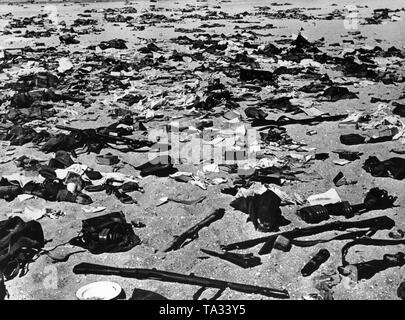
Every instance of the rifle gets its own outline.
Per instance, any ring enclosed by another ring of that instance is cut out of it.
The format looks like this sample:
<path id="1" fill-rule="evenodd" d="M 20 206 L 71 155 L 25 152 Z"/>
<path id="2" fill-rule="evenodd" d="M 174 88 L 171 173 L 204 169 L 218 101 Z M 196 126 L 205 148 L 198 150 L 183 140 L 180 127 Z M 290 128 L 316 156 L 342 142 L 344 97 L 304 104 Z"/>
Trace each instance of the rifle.
<path id="1" fill-rule="evenodd" d="M 366 229 L 366 228 L 379 230 L 390 229 L 396 224 L 391 218 L 384 216 L 373 218 L 357 221 L 337 221 L 320 225 L 312 226 L 304 228 L 298 228 L 288 231 L 276 233 L 272 235 L 248 240 L 221 246 L 221 249 L 228 251 L 239 249 L 246 249 L 261 243 L 265 243 L 259 252 L 260 256 L 270 252 L 274 242 L 279 235 L 289 239 L 293 239 L 305 236 L 309 236 L 329 231 L 343 231 L 349 229 Z"/>
<path id="2" fill-rule="evenodd" d="M 167 249 L 163 251 L 166 252 L 177 250 L 181 248 L 186 240 L 188 239 L 193 240 L 197 238 L 198 238 L 198 232 L 203 228 L 209 225 L 213 222 L 220 219 L 224 216 L 225 212 L 225 210 L 221 208 L 216 210 L 211 214 L 195 225 L 180 235 L 178 236 L 174 236 L 174 239 Z"/>
<path id="3" fill-rule="evenodd" d="M 233 290 L 251 294 L 259 294 L 271 297 L 284 298 L 289 298 L 288 290 L 282 289 L 283 290 L 237 283 L 214 279 L 195 276 L 194 274 L 186 275 L 154 269 L 130 268 L 120 268 L 87 263 L 80 263 L 73 268 L 73 272 L 76 274 L 86 274 L 109 275 L 119 276 L 129 278 L 133 278 L 141 280 L 148 279 L 193 285 L 204 287 L 223 289 L 229 288 Z"/>
<path id="4" fill-rule="evenodd" d="M 218 252 L 206 249 L 200 249 L 202 252 L 212 256 L 217 257 L 235 264 L 243 268 L 248 268 L 257 266 L 261 264 L 261 260 L 260 258 L 253 255 L 252 253 L 244 254 L 230 252 L 224 251 L 226 252 Z"/>

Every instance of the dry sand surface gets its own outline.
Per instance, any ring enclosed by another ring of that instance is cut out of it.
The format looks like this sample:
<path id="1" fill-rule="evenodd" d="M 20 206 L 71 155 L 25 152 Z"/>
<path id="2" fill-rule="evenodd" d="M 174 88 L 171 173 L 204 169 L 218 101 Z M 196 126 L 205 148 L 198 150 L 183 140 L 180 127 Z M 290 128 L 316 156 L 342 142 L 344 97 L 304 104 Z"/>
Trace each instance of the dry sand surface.
<path id="1" fill-rule="evenodd" d="M 216 174 L 207 173 L 208 178 L 223 177 L 229 179 L 226 184 L 210 186 L 205 190 L 188 183 L 177 182 L 168 177 L 147 176 L 139 181 L 145 193 L 130 193 L 139 203 L 130 205 L 123 204 L 113 196 L 107 196 L 104 192 L 92 193 L 93 206 L 106 206 L 104 213 L 123 210 L 128 220 L 141 220 L 147 227 L 134 230 L 143 242 L 128 252 L 93 255 L 87 251 L 71 256 L 67 262 L 52 264 L 48 256 L 42 256 L 32 263 L 26 276 L 5 282 L 11 299 L 75 299 L 75 293 L 82 286 L 96 280 L 110 280 L 120 284 L 129 297 L 134 288 L 153 290 L 171 299 L 191 299 L 199 287 L 148 280 L 141 280 L 91 275 L 85 276 L 73 274 L 72 268 L 82 261 L 124 267 L 154 268 L 239 282 L 288 289 L 291 299 L 301 299 L 303 295 L 316 292 L 313 276 L 336 269 L 341 263 L 341 251 L 344 241 L 337 241 L 306 248 L 294 247 L 287 253 L 275 250 L 270 254 L 261 256 L 262 264 L 251 269 L 244 269 L 217 258 L 202 259 L 200 248 L 218 249 L 220 245 L 263 236 L 247 219 L 247 215 L 229 206 L 234 197 L 220 192 L 227 184 L 232 186 L 232 177 L 224 171 Z M 316 153 L 329 153 L 329 159 L 308 161 L 304 170 L 317 173 L 322 178 L 315 180 L 285 182 L 280 188 L 288 194 L 299 193 L 303 198 L 335 188 L 342 199 L 355 203 L 360 203 L 370 188 L 379 187 L 398 197 L 395 208 L 364 213 L 360 218 L 370 218 L 385 214 L 396 221 L 396 228 L 405 230 L 403 181 L 390 178 L 374 177 L 361 168 L 365 159 L 372 155 L 385 159 L 395 156 L 390 150 L 404 148 L 398 140 L 374 144 L 343 146 L 339 140 L 339 135 L 353 132 L 355 126 L 342 126 L 337 122 L 324 122 L 315 126 L 303 125 L 287 125 L 287 132 L 294 141 L 306 144 L 308 148 L 316 148 Z M 255 25 L 274 24 L 274 28 L 255 31 L 272 35 L 252 40 L 264 44 L 285 37 L 289 38 L 303 29 L 302 33 L 311 43 L 325 37 L 324 44 L 318 48 L 329 54 L 339 55 L 344 49 L 380 46 L 385 50 L 393 45 L 403 51 L 405 42 L 405 11 L 398 12 L 401 21 L 387 21 L 377 25 L 359 25 L 357 29 L 365 39 L 354 38 L 345 27 L 342 19 L 323 20 L 275 19 L 253 15 L 256 6 L 269 6 L 273 11 L 296 7 L 303 8 L 306 14 L 315 16 L 332 12 L 336 9 L 343 10 L 347 4 L 359 5 L 359 18 L 370 16 L 373 9 L 382 8 L 401 9 L 404 4 L 401 0 L 394 1 L 286 0 L 290 6 L 271 6 L 268 1 L 248 1 L 234 0 L 230 2 L 211 1 L 191 3 L 197 7 L 186 14 L 203 13 L 208 9 L 227 12 L 233 14 L 246 11 L 250 13 L 243 20 L 255 21 Z M 228 20 L 201 20 L 197 18 L 179 19 L 183 13 L 178 10 L 187 6 L 181 1 L 159 1 L 155 7 L 165 9 L 157 13 L 173 16 L 176 20 L 149 25 L 142 31 L 135 31 L 124 23 L 110 23 L 100 20 L 97 26 L 105 29 L 99 33 L 79 35 L 80 44 L 67 46 L 64 50 L 87 52 L 87 45 L 97 45 L 101 41 L 119 38 L 127 40 L 129 49 L 136 58 L 138 48 L 145 45 L 145 39 L 154 39 L 154 43 L 168 52 L 176 48 L 185 48 L 168 41 L 174 37 L 191 34 L 175 32 L 174 28 L 193 28 L 205 23 L 220 23 L 226 26 L 205 29 L 207 33 L 228 35 L 235 32 L 235 23 Z M 42 199 L 31 199 L 21 202 L 17 199 L 9 202 L 0 199 L 0 220 L 6 219 L 13 209 L 29 206 L 53 208 L 65 212 L 64 216 L 57 219 L 44 218 L 40 220 L 46 239 L 52 239 L 48 247 L 65 242 L 78 234 L 82 220 L 102 213 L 86 214 L 80 204 L 61 202 L 48 202 Z M 370 279 L 352 283 L 343 277 L 333 289 L 333 299 L 398 299 L 396 290 L 404 278 L 404 267 L 393 267 L 378 273 Z M 331 114 L 350 114 L 356 111 L 375 112 L 379 103 L 370 103 L 370 97 L 399 101 L 404 92 L 404 83 L 384 84 L 380 82 L 373 82 L 366 85 L 347 85 L 348 90 L 358 93 L 359 98 L 317 103 L 317 108 Z M 88 108 L 73 106 L 79 113 L 77 121 L 60 118 L 58 122 L 79 128 L 99 127 L 113 122 L 106 113 L 115 104 L 113 91 L 95 96 L 94 103 Z M 161 251 L 175 236 L 195 224 L 216 209 L 221 207 L 226 210 L 225 217 L 199 232 L 199 237 L 180 250 L 167 253 Z M 68 25 L 85 9 L 97 9 L 92 18 L 102 18 L 102 8 L 118 8 L 125 5 L 121 1 L 89 4 L 55 4 L 59 19 Z M 348 260 L 354 262 L 381 259 L 384 254 L 402 251 L 405 247 L 398 245 L 383 247 L 358 246 L 349 253 Z M 312 277 L 301 277 L 300 269 L 320 248 L 327 248 L 332 255 Z M 46 5 L 36 4 L 0 5 L 0 16 L 11 12 L 14 17 L 32 16 L 44 11 Z M 184 110 L 172 108 L 170 103 L 154 111 L 163 114 L 166 118 L 147 121 L 148 130 L 158 128 L 171 121 L 171 117 L 182 114 Z M 43 42 L 48 46 L 60 46 L 58 34 L 45 38 L 17 38 L 6 45 L 17 47 Z M 340 167 L 332 162 L 339 158 L 332 151 L 339 148 L 363 152 L 362 158 Z M 287 230 L 308 225 L 296 216 L 297 205 L 288 205 L 281 208 L 283 216 L 292 222 L 279 230 Z M 126 162 L 136 165 L 146 162 L 149 156 L 144 153 L 125 153 L 105 148 L 102 153 L 112 152 Z M 207 196 L 202 203 L 187 205 L 172 202 L 156 207 L 159 198 L 168 196 L 194 199 L 200 196 Z M 34 158 L 48 160 L 51 156 L 28 144 L 16 149 L 14 156 L 28 155 Z M 112 172 L 112 167 L 95 164 L 95 153 L 79 155 L 76 160 L 102 172 Z M 223 292 L 219 299 L 268 299 L 263 296 L 237 292 L 228 289 Z M 358 180 L 357 184 L 335 187 L 332 180 L 340 170 L 348 179 Z M 175 164 L 180 171 L 196 172 L 202 169 L 203 164 Z M 13 162 L 0 165 L 0 175 L 15 173 L 18 169 Z M 142 86 L 142 92 L 155 97 L 159 92 L 159 85 Z M 139 1 L 132 4 L 139 12 L 150 9 L 150 2 Z M 287 77 L 283 84 L 287 92 L 300 85 Z M 125 164 L 118 172 L 136 176 L 139 172 Z M 61 255 L 80 249 L 66 245 L 54 252 Z M 214 115 L 214 127 L 223 127 L 225 122 L 223 117 Z M 49 288 L 49 275 L 56 272 L 57 287 Z M 92 113 L 100 116 L 97 121 L 86 121 L 81 118 Z M 181 125 L 193 125 L 196 119 L 183 117 Z M 326 67 L 319 69 L 334 77 L 338 72 Z M 225 85 L 236 91 L 235 82 L 224 78 Z M 376 238 L 388 238 L 388 230 L 377 232 Z M 239 101 L 241 115 L 249 102 Z M 209 288 L 202 297 L 211 297 L 216 291 Z M 260 245 L 251 249 L 239 251 L 257 253 Z M 281 113 L 270 113 L 269 118 L 277 119 Z M 11 17 L 3 16 L 1 21 L 4 26 Z M 399 60 L 397 67 L 403 70 L 404 60 Z M 202 72 L 202 78 L 205 82 L 211 76 Z M 343 39 L 353 39 L 353 44 L 343 43 Z M 310 130 L 316 130 L 317 134 L 311 136 L 306 134 Z M 160 87 L 170 91 L 170 83 Z M 261 66 L 264 70 L 269 62 L 263 61 Z M 0 39 L 7 42 L 7 35 L 1 35 Z M 338 47 L 327 46 L 336 42 L 340 43 Z M 276 154 L 285 155 L 292 151 L 284 151 Z M 78 61 L 77 54 L 73 53 L 72 59 Z M 322 236 L 331 236 L 336 233 L 331 232 Z M 338 216 L 328 222 L 342 219 Z M 189 74 L 190 80 L 198 75 Z"/>

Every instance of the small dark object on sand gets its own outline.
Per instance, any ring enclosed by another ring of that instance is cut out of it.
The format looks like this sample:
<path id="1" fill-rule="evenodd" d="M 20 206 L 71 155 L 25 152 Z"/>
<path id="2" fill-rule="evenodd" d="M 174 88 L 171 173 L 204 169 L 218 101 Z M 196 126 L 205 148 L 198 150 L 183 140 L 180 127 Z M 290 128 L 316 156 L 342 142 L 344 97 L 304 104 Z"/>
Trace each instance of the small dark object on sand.
<path id="1" fill-rule="evenodd" d="M 338 87 L 334 86 L 336 87 L 331 87 L 326 89 L 323 93 L 322 95 L 326 98 L 326 100 L 334 102 L 339 100 L 346 99 L 355 99 L 359 97 L 355 94 L 356 93 L 351 92 L 345 87 Z"/>
<path id="2" fill-rule="evenodd" d="M 405 159 L 403 158 L 395 157 L 388 159 L 384 161 L 380 161 L 377 157 L 371 156 L 364 162 L 363 169 L 367 172 L 369 172 L 372 176 L 377 177 L 391 177 L 398 180 L 401 180 L 405 178 Z"/>
<path id="3" fill-rule="evenodd" d="M 338 187 L 345 185 L 349 185 L 356 184 L 357 182 L 357 180 L 347 180 L 343 173 L 341 172 L 339 172 L 335 177 L 333 180 L 333 182 L 337 188 Z"/>
<path id="4" fill-rule="evenodd" d="M 359 157 L 364 153 L 359 152 L 344 150 L 336 150 L 332 152 L 339 154 L 339 159 L 344 159 L 350 161 L 354 161 L 361 158 Z"/>
<path id="5" fill-rule="evenodd" d="M 74 35 L 70 35 L 67 34 L 59 36 L 59 38 L 60 42 L 66 45 L 75 44 L 77 44 L 81 42 L 77 39 L 76 39 Z"/>
<path id="6" fill-rule="evenodd" d="M 349 145 L 353 145 L 364 144 L 366 141 L 366 137 L 362 136 L 358 134 L 345 134 L 340 136 L 340 141 L 342 144 Z"/>
<path id="7" fill-rule="evenodd" d="M 99 45 L 99 47 L 103 50 L 112 48 L 119 49 L 127 49 L 126 43 L 127 41 L 120 39 L 111 39 L 113 40 L 106 41 L 102 41 Z"/>
<path id="8" fill-rule="evenodd" d="M 314 257 L 312 257 L 310 261 L 302 268 L 301 273 L 304 277 L 305 277 L 309 276 L 319 268 L 321 264 L 325 262 L 329 259 L 330 255 L 329 251 L 325 249 L 321 249 Z"/>
<path id="9" fill-rule="evenodd" d="M 256 107 L 249 107 L 245 109 L 245 113 L 248 118 L 249 118 L 258 119 L 256 120 L 264 119 L 266 118 L 268 114 L 261 109 Z"/>
<path id="10" fill-rule="evenodd" d="M 388 236 L 393 239 L 400 239 L 404 238 L 405 234 L 405 232 L 403 230 L 399 229 L 396 229 L 394 230 L 390 232 L 389 232 Z"/>
<path id="11" fill-rule="evenodd" d="M 135 220 L 131 220 L 131 223 L 134 228 L 142 228 L 146 227 L 146 223 L 145 225 L 143 222 Z"/>
<path id="12" fill-rule="evenodd" d="M 329 158 L 329 154 L 327 153 L 319 153 L 315 154 L 315 159 L 318 160 L 325 160 Z"/>

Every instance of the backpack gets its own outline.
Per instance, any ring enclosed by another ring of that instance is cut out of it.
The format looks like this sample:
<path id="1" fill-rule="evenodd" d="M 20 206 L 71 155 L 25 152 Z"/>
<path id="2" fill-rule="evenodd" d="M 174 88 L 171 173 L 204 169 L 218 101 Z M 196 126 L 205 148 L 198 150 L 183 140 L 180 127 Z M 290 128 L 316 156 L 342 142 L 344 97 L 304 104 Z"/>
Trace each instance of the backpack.
<path id="1" fill-rule="evenodd" d="M 7 220 L 0 221 L 0 274 L 2 273 L 7 281 L 8 280 L 12 279 L 20 273 L 20 277 L 26 274 L 28 265 L 43 247 L 45 243 L 43 231 L 40 223 L 36 221 L 31 221 L 25 222 L 19 217 L 11 217 Z"/>
<path id="2" fill-rule="evenodd" d="M 114 212 L 104 215 L 87 219 L 82 221 L 82 229 L 80 235 L 71 239 L 69 244 L 87 249 L 93 254 L 99 254 L 107 252 L 111 253 L 118 252 L 126 252 L 142 242 L 134 232 L 131 224 L 127 223 L 124 214 L 121 212 Z"/>

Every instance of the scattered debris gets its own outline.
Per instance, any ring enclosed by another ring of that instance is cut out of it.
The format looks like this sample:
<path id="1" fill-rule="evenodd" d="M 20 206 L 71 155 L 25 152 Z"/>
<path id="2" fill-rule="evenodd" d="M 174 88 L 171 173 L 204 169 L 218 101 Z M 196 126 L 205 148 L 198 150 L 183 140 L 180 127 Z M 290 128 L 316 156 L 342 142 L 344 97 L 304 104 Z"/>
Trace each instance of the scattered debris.
<path id="1" fill-rule="evenodd" d="M 65 3 L 56 20 L 47 13 L 32 14 L 39 9 L 37 3 L 4 5 L 8 11 L 1 13 L 0 94 L 0 200 L 4 208 L 0 229 L 0 300 L 6 297 L 5 281 L 26 273 L 34 257 L 46 254 L 55 263 L 68 263 L 69 257 L 84 250 L 51 256 L 50 251 L 69 244 L 86 249 L 92 254 L 115 254 L 117 265 L 131 260 L 124 254 L 137 245 L 136 260 L 144 269 L 126 269 L 81 263 L 74 268 L 74 274 L 114 275 L 196 285 L 220 289 L 217 298 L 226 287 L 245 293 L 258 293 L 270 297 L 289 298 L 287 291 L 149 269 L 160 261 L 145 258 L 145 251 L 152 248 L 184 218 L 200 222 L 178 236 L 158 256 L 172 266 L 183 260 L 188 270 L 195 261 L 186 244 L 197 238 L 200 230 L 214 222 L 215 226 L 206 229 L 211 236 L 208 247 L 233 238 L 241 241 L 222 246 L 223 251 L 199 248 L 203 253 L 215 257 L 205 261 L 210 268 L 225 259 L 230 273 L 241 268 L 266 268 L 255 254 L 229 252 L 262 244 L 259 255 L 269 254 L 274 248 L 289 256 L 293 247 L 325 246 L 301 269 L 301 276 L 308 277 L 321 268 L 311 279 L 313 288 L 298 294 L 307 300 L 334 300 L 333 288 L 344 275 L 355 281 L 372 278 L 377 272 L 405 263 L 403 252 L 383 255 L 383 259 L 350 264 L 345 260 L 348 248 L 355 245 L 397 246 L 404 245 L 401 216 L 396 214 L 394 193 L 398 194 L 405 175 L 405 160 L 386 153 L 405 154 L 400 145 L 405 143 L 404 47 L 391 45 L 389 39 L 373 39 L 363 25 L 389 25 L 391 30 L 402 30 L 404 9 L 376 8 L 356 5 L 355 9 L 336 4 L 323 8 L 299 7 L 291 3 L 246 4 L 248 9 L 238 12 L 223 0 L 210 7 L 205 4 L 160 3 L 146 2 L 97 7 L 92 4 Z M 118 284 L 96 282 L 78 291 L 78 299 L 116 299 L 122 290 Z M 357 30 L 337 32 L 333 41 L 321 31 L 321 39 L 316 31 L 329 20 L 346 20 L 356 12 Z M 338 253 L 328 242 L 342 243 L 342 266 L 331 271 L 320 265 Z M 131 300 L 168 300 L 157 292 L 136 288 Z M 285 34 L 285 21 L 311 22 L 311 30 L 297 29 L 294 35 Z M 360 221 L 355 216 L 382 209 L 386 215 Z M 299 269 L 279 267 L 284 279 L 295 278 Z M 59 243 L 52 249 L 44 249 L 44 232 Z M 253 232 L 280 232 L 242 241 L 254 226 Z M 386 190 L 375 188 L 379 177 L 392 178 Z M 360 191 L 369 190 L 362 204 L 351 204 Z M 79 234 L 75 223 L 79 215 L 87 216 Z M 372 238 L 377 230 L 387 230 L 388 239 Z M 210 208 L 215 211 L 203 219 L 202 208 Z M 245 213 L 253 224 L 241 223 Z M 227 278 L 225 271 L 215 268 L 221 278 Z M 322 237 L 316 235 L 329 231 L 340 232 Z M 345 220 L 319 224 L 331 218 Z M 402 283 L 397 296 L 404 298 Z M 95 215 L 108 209 L 112 214 Z M 137 227 L 142 240 L 133 231 Z"/>

